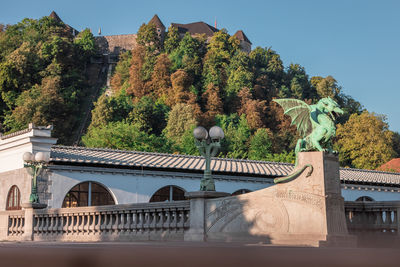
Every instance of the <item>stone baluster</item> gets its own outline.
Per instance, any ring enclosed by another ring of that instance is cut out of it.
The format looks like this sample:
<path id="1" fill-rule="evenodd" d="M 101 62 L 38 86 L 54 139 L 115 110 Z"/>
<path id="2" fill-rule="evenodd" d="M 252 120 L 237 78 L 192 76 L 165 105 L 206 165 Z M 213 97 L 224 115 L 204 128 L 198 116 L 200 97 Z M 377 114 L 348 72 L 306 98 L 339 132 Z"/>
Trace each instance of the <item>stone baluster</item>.
<path id="1" fill-rule="evenodd" d="M 100 212 L 95 212 L 94 216 L 95 220 L 95 225 L 94 229 L 96 234 L 101 232 L 101 228 L 102 216 Z"/>
<path id="2" fill-rule="evenodd" d="M 106 230 L 110 233 L 112 231 L 112 227 L 113 219 L 112 212 L 106 212 L 107 222 Z"/>
<path id="3" fill-rule="evenodd" d="M 61 234 L 62 236 L 63 232 L 64 218 L 63 214 L 58 214 L 58 221 L 57 230 L 57 234 Z"/>
<path id="4" fill-rule="evenodd" d="M 184 227 L 184 211 L 183 209 L 179 209 L 179 215 L 178 228 L 183 229 Z"/>
<path id="5" fill-rule="evenodd" d="M 144 214 L 143 210 L 139 210 L 138 213 L 139 213 L 138 216 L 138 220 L 139 218 L 138 222 L 137 227 L 139 230 L 143 230 L 144 226 Z"/>
<path id="6" fill-rule="evenodd" d="M 137 231 L 138 223 L 138 214 L 136 210 L 133 210 L 132 213 L 132 222 L 130 226 L 131 231 L 132 230 L 135 230 L 135 232 Z"/>
<path id="7" fill-rule="evenodd" d="M 132 212 L 129 210 L 128 210 L 125 215 L 126 221 L 125 219 L 124 230 L 126 232 L 130 232 L 130 228 L 132 217 Z"/>
<path id="8" fill-rule="evenodd" d="M 67 234 L 71 234 L 73 230 L 73 215 L 70 213 L 68 213 L 67 216 Z"/>
<path id="9" fill-rule="evenodd" d="M 18 216 L 18 226 L 17 231 L 18 229 L 18 235 L 21 235 L 22 233 L 23 225 L 23 221 L 21 216 Z"/>
<path id="10" fill-rule="evenodd" d="M 158 215 L 155 209 L 150 209 L 148 215 L 149 213 L 149 220 L 148 225 L 149 229 L 155 229 L 156 227 L 157 219 L 157 215 Z"/>

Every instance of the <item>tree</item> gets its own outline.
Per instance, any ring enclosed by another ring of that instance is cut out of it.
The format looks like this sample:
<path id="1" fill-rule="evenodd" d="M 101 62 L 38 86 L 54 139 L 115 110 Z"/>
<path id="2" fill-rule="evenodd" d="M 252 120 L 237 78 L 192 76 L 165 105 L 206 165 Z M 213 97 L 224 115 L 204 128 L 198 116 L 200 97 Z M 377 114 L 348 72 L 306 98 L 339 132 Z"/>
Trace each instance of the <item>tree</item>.
<path id="1" fill-rule="evenodd" d="M 125 120 L 129 115 L 133 109 L 133 105 L 131 97 L 126 94 L 125 90 L 122 90 L 112 96 L 107 96 L 104 94 L 101 95 L 94 105 L 94 109 L 92 110 L 92 114 L 91 123 L 88 129 L 104 126 L 111 122 L 115 122 Z"/>
<path id="2" fill-rule="evenodd" d="M 138 31 L 136 41 L 138 44 L 146 48 L 146 51 L 152 53 L 156 51 L 160 52 L 161 42 L 156 30 L 156 25 L 155 25 L 151 23 L 149 24 L 142 24 Z"/>
<path id="3" fill-rule="evenodd" d="M 231 60 L 229 66 L 227 67 L 228 75 L 227 85 L 225 90 L 226 92 L 225 106 L 226 106 L 225 110 L 229 110 L 234 111 L 229 107 L 235 107 L 235 99 L 239 91 L 244 87 L 248 88 L 252 88 L 253 82 L 253 74 L 251 70 L 250 62 L 250 58 L 246 53 L 241 51 L 237 51 Z"/>
<path id="4" fill-rule="evenodd" d="M 170 54 L 179 46 L 180 38 L 178 30 L 176 27 L 170 26 L 168 29 L 167 35 L 165 40 L 164 43 L 164 51 L 168 54 Z"/>
<path id="5" fill-rule="evenodd" d="M 290 88 L 290 96 L 299 99 L 314 99 L 318 96 L 315 90 L 311 85 L 308 80 L 308 76 L 304 68 L 298 64 L 291 64 L 288 69 L 287 72 L 288 87 Z"/>
<path id="6" fill-rule="evenodd" d="M 140 69 L 141 73 L 141 77 L 143 82 L 150 80 L 153 71 L 157 56 L 161 51 L 161 42 L 159 37 L 157 33 L 156 26 L 151 23 L 149 24 L 144 24 L 140 27 L 138 32 L 136 41 L 138 45 L 144 48 L 144 52 L 143 61 Z"/>
<path id="7" fill-rule="evenodd" d="M 127 90 L 126 89 L 130 87 L 129 80 L 130 75 L 129 71 L 131 65 L 132 55 L 131 51 L 127 51 L 127 52 L 120 54 L 118 63 L 116 65 L 114 74 L 111 79 L 111 87 L 115 93 L 123 89 Z"/>
<path id="8" fill-rule="evenodd" d="M 230 38 L 225 30 L 221 30 L 214 34 L 210 41 L 208 45 L 208 49 L 206 54 L 204 60 L 203 72 L 204 86 L 207 86 L 211 83 L 218 87 L 223 88 L 225 87 L 227 79 L 227 73 L 226 69 L 232 56 L 237 50 L 239 46 L 236 38 Z"/>
<path id="9" fill-rule="evenodd" d="M 166 113 L 170 110 L 166 105 L 159 103 L 155 103 L 150 97 L 144 96 L 133 106 L 133 109 L 129 115 L 130 120 L 142 131 L 152 134 L 159 135 L 166 125 Z"/>
<path id="10" fill-rule="evenodd" d="M 391 159 L 395 153 L 393 149 L 393 132 L 390 131 L 384 117 L 365 111 L 359 115 L 355 114 L 351 115 L 348 121 L 344 124 L 339 124 L 337 127 L 337 140 L 336 144 L 340 153 L 339 158 L 342 165 L 358 168 L 369 169 L 374 169 Z"/>
<path id="11" fill-rule="evenodd" d="M 146 52 L 144 47 L 142 46 L 136 46 L 132 51 L 131 66 L 130 64 L 129 75 L 129 88 L 127 88 L 127 93 L 136 97 L 140 98 L 143 96 L 147 95 L 149 93 L 142 77 L 142 70 L 144 62 L 145 52 Z"/>
<path id="12" fill-rule="evenodd" d="M 333 98 L 334 100 L 338 96 L 341 91 L 341 88 L 337 85 L 337 81 L 331 76 L 328 76 L 325 78 L 319 76 L 315 76 L 313 77 L 312 77 L 310 82 L 315 88 L 320 98 L 329 97 Z"/>
<path id="13" fill-rule="evenodd" d="M 240 116 L 240 117 L 236 114 L 232 114 L 228 116 L 226 115 L 220 115 L 216 116 L 216 124 L 222 128 L 225 134 L 225 138 L 221 140 L 221 149 L 220 156 L 225 156 L 229 158 L 248 158 L 248 144 L 250 136 L 250 130 L 248 126 L 247 121 L 244 115 Z"/>
<path id="14" fill-rule="evenodd" d="M 270 136 L 272 134 L 269 129 L 263 128 L 259 128 L 254 134 L 251 138 L 250 141 L 249 151 L 248 158 L 254 160 L 268 160 L 270 157 L 272 144 Z"/>
<path id="15" fill-rule="evenodd" d="M 84 136 L 82 138 L 84 145 L 88 147 L 93 147 L 117 149 L 131 150 L 153 152 L 171 153 L 169 142 L 161 136 L 159 137 L 153 134 L 149 134 L 141 130 L 139 126 L 134 124 L 130 124 L 124 121 L 120 121 L 118 122 L 112 122 L 105 125 L 93 128 Z"/>
<path id="16" fill-rule="evenodd" d="M 251 129 L 256 129 L 265 126 L 265 120 L 266 112 L 267 108 L 265 100 L 255 100 L 252 96 L 250 91 L 248 88 L 244 87 L 238 94 L 241 103 L 238 112 L 239 115 L 245 114 L 248 124 Z"/>
<path id="17" fill-rule="evenodd" d="M 78 34 L 74 40 L 74 44 L 78 47 L 79 53 L 83 60 L 87 60 L 97 51 L 94 37 L 90 30 L 91 29 L 86 28 L 86 29 L 82 31 Z"/>
<path id="18" fill-rule="evenodd" d="M 206 126 L 211 126 L 213 123 L 215 117 L 219 114 L 223 114 L 223 104 L 220 96 L 221 94 L 220 89 L 216 86 L 214 84 L 210 83 L 205 91 L 202 96 L 206 111 L 204 115 L 203 122 Z"/>
<path id="19" fill-rule="evenodd" d="M 171 74 L 170 70 L 171 66 L 171 62 L 167 54 L 160 54 L 157 59 L 152 76 L 151 84 L 153 92 L 154 92 L 157 97 L 160 97 L 165 100 L 171 88 Z"/>
<path id="20" fill-rule="evenodd" d="M 182 138 L 185 133 L 193 129 L 193 128 L 197 123 L 195 116 L 194 111 L 191 105 L 186 104 L 182 103 L 177 103 L 171 110 L 168 116 L 167 124 L 164 131 L 167 138 L 172 141 L 178 146 L 181 146 L 184 140 Z M 182 149 L 186 152 L 188 150 Z"/>

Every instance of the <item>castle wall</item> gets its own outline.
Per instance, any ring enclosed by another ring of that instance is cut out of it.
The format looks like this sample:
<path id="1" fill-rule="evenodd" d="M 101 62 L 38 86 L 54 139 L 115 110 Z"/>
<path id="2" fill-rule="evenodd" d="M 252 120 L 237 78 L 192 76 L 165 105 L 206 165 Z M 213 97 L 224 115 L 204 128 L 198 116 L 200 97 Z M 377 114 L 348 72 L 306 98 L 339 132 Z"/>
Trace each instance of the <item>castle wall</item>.
<path id="1" fill-rule="evenodd" d="M 136 46 L 136 39 L 137 35 L 135 34 L 125 34 L 123 35 L 122 35 L 99 36 L 95 37 L 96 44 L 98 45 L 102 54 L 119 54 L 119 53 L 131 50 Z"/>

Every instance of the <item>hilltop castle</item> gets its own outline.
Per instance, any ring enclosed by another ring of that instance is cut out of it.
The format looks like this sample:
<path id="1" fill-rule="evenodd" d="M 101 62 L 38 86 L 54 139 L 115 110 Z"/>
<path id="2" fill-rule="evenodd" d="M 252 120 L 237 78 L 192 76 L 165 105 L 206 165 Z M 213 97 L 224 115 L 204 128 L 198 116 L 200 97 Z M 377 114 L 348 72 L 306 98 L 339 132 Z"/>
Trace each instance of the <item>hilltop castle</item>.
<path id="1" fill-rule="evenodd" d="M 136 45 L 136 34 L 125 34 L 121 35 L 96 36 L 96 41 L 100 49 L 102 54 L 117 55 L 121 52 L 132 50 Z M 214 33 L 219 31 L 218 29 L 204 22 L 200 21 L 200 22 L 189 23 L 187 24 L 171 23 L 171 26 L 177 28 L 180 35 L 182 37 L 188 32 L 192 36 L 196 36 L 204 34 L 209 40 L 214 34 Z M 239 39 L 241 48 L 244 51 L 248 53 L 251 51 L 251 46 L 252 44 L 242 30 L 238 30 L 234 35 Z M 157 32 L 162 42 L 165 38 L 166 34 L 166 28 L 158 16 L 154 15 L 152 19 L 147 23 L 156 25 Z"/>

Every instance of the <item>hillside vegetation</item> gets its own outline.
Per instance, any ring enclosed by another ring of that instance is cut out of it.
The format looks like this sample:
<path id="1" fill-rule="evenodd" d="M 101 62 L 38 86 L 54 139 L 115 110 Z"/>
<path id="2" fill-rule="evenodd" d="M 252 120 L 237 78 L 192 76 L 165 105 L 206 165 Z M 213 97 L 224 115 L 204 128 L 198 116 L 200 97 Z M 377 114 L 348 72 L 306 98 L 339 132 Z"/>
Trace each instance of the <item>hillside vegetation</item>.
<path id="1" fill-rule="evenodd" d="M 336 100 L 346 113 L 338 119 L 336 146 L 343 166 L 373 169 L 400 154 L 400 135 L 390 131 L 384 117 L 365 110 L 359 102 L 346 95 L 333 77 L 309 77 L 301 64 L 291 64 L 285 67 L 278 53 L 270 48 L 257 47 L 248 54 L 241 51 L 239 41 L 222 30 L 218 32 L 208 41 L 204 36 L 191 37 L 188 33 L 182 39 L 175 28 L 169 28 L 165 41 L 161 43 L 153 24 L 143 24 L 138 31 L 137 40 L 138 45 L 131 51 L 122 54 L 111 79 L 112 95 L 99 97 L 92 112 L 92 121 L 82 142 L 85 146 L 198 155 L 192 135 L 193 127 L 220 125 L 225 133 L 219 157 L 244 158 L 259 160 L 294 162 L 293 150 L 298 138 L 295 127 L 290 125 L 290 118 L 284 115 L 281 107 L 271 100 L 275 98 L 297 98 L 314 105 L 320 98 L 328 96 Z M 31 121 L 37 124 L 55 124 L 55 134 L 62 144 L 69 144 L 68 136 L 79 120 L 79 105 L 86 92 L 82 75 L 85 63 L 95 49 L 93 37 L 88 30 L 83 32 L 75 39 L 64 25 L 54 22 L 51 18 L 45 17 L 37 21 L 26 19 L 18 24 L 1 28 L 0 34 L 0 113 L 3 133 L 23 129 Z"/>
<path id="2" fill-rule="evenodd" d="M 87 86 L 84 77 L 84 71 L 86 63 L 90 57 L 95 51 L 94 38 L 89 30 L 82 31 L 78 36 L 74 37 L 70 28 L 64 24 L 49 17 L 44 17 L 38 20 L 25 19 L 17 24 L 0 27 L 0 124 L 2 132 L 11 132 L 26 128 L 30 122 L 40 125 L 54 124 L 54 135 L 59 138 L 59 142 L 67 144 L 71 142 L 71 133 L 78 125 L 80 118 L 80 104 L 86 95 L 85 90 Z"/>

